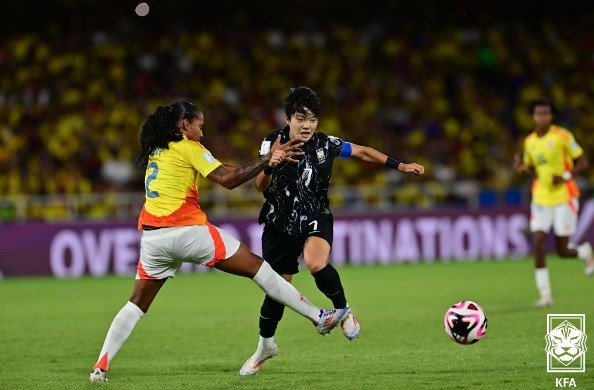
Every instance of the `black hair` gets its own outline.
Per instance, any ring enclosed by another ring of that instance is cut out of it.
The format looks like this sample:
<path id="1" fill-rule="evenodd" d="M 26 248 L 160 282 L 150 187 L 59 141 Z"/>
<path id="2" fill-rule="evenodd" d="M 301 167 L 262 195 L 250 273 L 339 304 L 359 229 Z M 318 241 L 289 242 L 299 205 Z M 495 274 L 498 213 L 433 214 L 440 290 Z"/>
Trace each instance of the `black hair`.
<path id="1" fill-rule="evenodd" d="M 309 109 L 318 119 L 320 115 L 320 101 L 316 93 L 310 88 L 302 86 L 298 86 L 290 89 L 288 94 L 283 103 L 286 116 L 289 118 L 296 113 L 306 114 L 305 108 Z"/>
<path id="2" fill-rule="evenodd" d="M 201 111 L 190 102 L 183 101 L 179 101 L 167 106 L 159 106 L 154 113 L 148 117 L 147 121 L 143 124 L 140 136 L 140 155 L 137 161 L 138 167 L 144 170 L 147 166 L 149 157 L 158 149 L 169 149 L 169 142 L 178 142 L 182 140 L 183 136 L 178 127 L 178 122 L 183 119 L 192 120 L 203 115 Z"/>
<path id="3" fill-rule="evenodd" d="M 553 118 L 556 118 L 558 113 L 558 109 L 557 108 L 551 100 L 543 98 L 538 98 L 540 99 L 535 99 L 530 102 L 529 107 L 529 111 L 530 115 L 533 115 L 536 108 L 537 107 L 542 106 L 546 106 L 550 108 L 551 113 L 553 116 Z"/>

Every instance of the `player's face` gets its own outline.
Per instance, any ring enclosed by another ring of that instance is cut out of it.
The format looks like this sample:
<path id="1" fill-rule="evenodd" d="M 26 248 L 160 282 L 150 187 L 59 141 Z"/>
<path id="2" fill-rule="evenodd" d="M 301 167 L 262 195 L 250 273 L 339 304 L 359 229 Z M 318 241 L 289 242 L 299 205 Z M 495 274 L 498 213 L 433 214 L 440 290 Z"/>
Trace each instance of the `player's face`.
<path id="1" fill-rule="evenodd" d="M 196 141 L 200 141 L 203 136 L 204 117 L 201 115 L 191 120 L 183 119 L 181 121 L 180 127 L 180 131 L 190 140 Z"/>
<path id="2" fill-rule="evenodd" d="M 318 124 L 318 118 L 308 109 L 304 107 L 305 114 L 297 112 L 290 117 L 291 118 L 286 117 L 285 120 L 291 129 L 289 134 L 291 138 L 296 137 L 300 141 L 305 143 L 305 142 L 309 141 L 315 132 Z"/>
<path id="3" fill-rule="evenodd" d="M 547 129 L 551 125 L 553 120 L 553 117 L 550 106 L 542 106 L 536 106 L 533 111 L 533 119 L 537 128 L 542 129 Z"/>

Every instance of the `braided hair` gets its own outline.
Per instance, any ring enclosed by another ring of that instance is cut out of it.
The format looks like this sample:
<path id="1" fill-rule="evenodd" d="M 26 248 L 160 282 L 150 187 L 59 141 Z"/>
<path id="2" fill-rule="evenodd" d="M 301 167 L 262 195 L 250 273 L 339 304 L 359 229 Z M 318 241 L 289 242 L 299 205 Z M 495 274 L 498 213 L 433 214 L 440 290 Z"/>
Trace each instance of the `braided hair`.
<path id="1" fill-rule="evenodd" d="M 178 127 L 178 122 L 183 119 L 192 120 L 202 116 L 202 112 L 190 102 L 183 101 L 179 101 L 167 106 L 159 106 L 154 113 L 148 117 L 147 121 L 143 124 L 140 136 L 140 156 L 138 157 L 137 164 L 140 169 L 145 170 L 147 166 L 149 158 L 156 150 L 169 149 L 169 142 L 178 142 L 182 140 L 183 136 Z"/>

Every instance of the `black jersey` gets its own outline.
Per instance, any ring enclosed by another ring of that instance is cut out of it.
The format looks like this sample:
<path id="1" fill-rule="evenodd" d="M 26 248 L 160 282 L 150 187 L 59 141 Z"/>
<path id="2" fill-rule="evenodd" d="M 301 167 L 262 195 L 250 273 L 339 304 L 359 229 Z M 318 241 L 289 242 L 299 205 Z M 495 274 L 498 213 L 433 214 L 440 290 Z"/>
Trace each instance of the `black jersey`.
<path id="1" fill-rule="evenodd" d="M 300 149 L 305 154 L 298 157 L 299 163 L 284 162 L 278 165 L 273 173 L 270 186 L 263 192 L 266 200 L 260 212 L 259 223 L 271 223 L 279 230 L 293 236 L 297 236 L 308 231 L 306 226 L 323 214 L 330 214 L 328 192 L 334 158 L 341 155 L 345 141 L 340 139 L 317 131 Z M 289 126 L 273 132 L 265 137 L 260 150 L 260 155 L 266 154 L 280 133 L 282 143 L 289 141 Z"/>

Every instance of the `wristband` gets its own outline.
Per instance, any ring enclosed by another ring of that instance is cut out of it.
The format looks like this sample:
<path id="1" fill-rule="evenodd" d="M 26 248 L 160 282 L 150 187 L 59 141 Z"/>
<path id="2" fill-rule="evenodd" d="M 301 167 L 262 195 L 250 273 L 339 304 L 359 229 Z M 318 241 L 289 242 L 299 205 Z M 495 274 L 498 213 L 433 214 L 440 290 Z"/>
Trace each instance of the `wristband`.
<path id="1" fill-rule="evenodd" d="M 573 177 L 571 172 L 570 171 L 566 171 L 560 176 L 562 177 L 564 181 L 569 181 Z"/>
<path id="2" fill-rule="evenodd" d="M 401 162 L 390 157 L 388 157 L 385 164 L 386 166 L 394 169 L 398 169 L 398 167 Z"/>
<path id="3" fill-rule="evenodd" d="M 269 166 L 268 164 L 264 169 L 263 172 L 266 175 L 272 175 L 274 171 L 274 168 Z"/>

